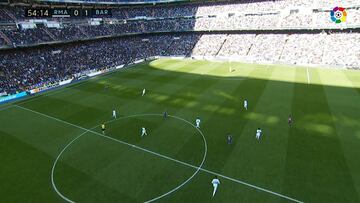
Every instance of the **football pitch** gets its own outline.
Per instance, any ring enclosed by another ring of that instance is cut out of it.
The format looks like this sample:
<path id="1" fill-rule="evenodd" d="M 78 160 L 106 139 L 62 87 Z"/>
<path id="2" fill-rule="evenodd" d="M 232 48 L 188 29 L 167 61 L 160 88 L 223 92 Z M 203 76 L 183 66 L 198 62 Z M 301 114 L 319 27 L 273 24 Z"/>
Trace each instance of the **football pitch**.
<path id="1" fill-rule="evenodd" d="M 160 59 L 143 63 L 21 100 L 0 106 L 0 202 L 151 202 L 244 202 L 248 203 L 287 202 L 360 202 L 360 97 L 360 71 L 236 63 L 193 60 Z M 221 183 L 214 197 L 211 181 L 217 175 Z M 259 141 L 255 138 L 256 128 L 261 128 L 263 133 Z M 200 130 L 195 127 L 195 120 L 198 116 L 201 120 Z M 141 137 L 141 127 L 146 127 L 148 136 Z M 227 134 L 232 134 L 233 143 L 227 144 Z M 99 127 L 103 122 L 107 127 L 104 135 Z M 243 108 L 244 98 L 248 101 L 248 111 Z M 117 119 L 112 118 L 112 109 L 117 110 Z M 293 125 L 288 125 L 289 114 L 293 119 Z M 165 110 L 170 115 L 166 118 L 162 117 Z M 145 87 L 146 95 L 140 95 Z"/>

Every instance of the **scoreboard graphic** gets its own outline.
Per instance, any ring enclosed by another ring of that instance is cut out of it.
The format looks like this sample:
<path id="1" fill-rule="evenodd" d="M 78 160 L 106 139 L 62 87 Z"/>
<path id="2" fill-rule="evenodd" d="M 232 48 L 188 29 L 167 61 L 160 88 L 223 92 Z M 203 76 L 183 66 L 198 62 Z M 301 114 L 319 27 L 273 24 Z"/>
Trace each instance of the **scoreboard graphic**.
<path id="1" fill-rule="evenodd" d="M 57 8 L 27 8 L 29 9 L 25 9 L 25 16 L 31 18 L 44 18 L 48 17 L 57 18 L 62 18 L 81 17 L 98 18 L 111 17 L 112 13 L 111 9 L 77 9 Z"/>

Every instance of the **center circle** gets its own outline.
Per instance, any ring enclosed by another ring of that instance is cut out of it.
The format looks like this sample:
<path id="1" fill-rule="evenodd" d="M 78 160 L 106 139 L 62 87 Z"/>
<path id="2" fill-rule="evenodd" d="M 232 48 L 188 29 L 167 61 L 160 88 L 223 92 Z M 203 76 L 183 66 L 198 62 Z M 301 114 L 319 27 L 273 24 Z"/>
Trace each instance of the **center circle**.
<path id="1" fill-rule="evenodd" d="M 63 199 L 68 202 L 75 202 L 60 192 L 55 183 L 54 174 L 58 161 L 66 150 L 81 137 L 85 134 L 90 132 L 99 136 L 105 139 L 109 139 L 113 141 L 118 142 L 121 144 L 138 149 L 151 154 L 158 157 L 173 161 L 181 165 L 184 165 L 191 168 L 196 169 L 194 173 L 183 182 L 172 189 L 158 196 L 152 198 L 144 202 L 153 202 L 171 194 L 178 190 L 193 179 L 202 167 L 206 159 L 207 151 L 207 145 L 206 140 L 204 135 L 200 129 L 195 127 L 192 123 L 178 116 L 168 115 L 168 117 L 181 121 L 193 127 L 199 133 L 195 133 L 201 135 L 203 141 L 204 147 L 204 151 L 201 162 L 198 166 L 192 165 L 158 153 L 120 140 L 110 137 L 94 131 L 93 130 L 99 127 L 99 125 L 95 126 L 90 129 L 83 129 L 87 130 L 69 142 L 60 152 L 54 162 L 51 172 L 51 178 L 52 186 L 56 193 Z M 134 115 L 126 116 L 111 120 L 106 122 L 106 125 L 116 121 L 129 118 L 150 117 L 162 117 L 162 114 L 138 114 Z"/>

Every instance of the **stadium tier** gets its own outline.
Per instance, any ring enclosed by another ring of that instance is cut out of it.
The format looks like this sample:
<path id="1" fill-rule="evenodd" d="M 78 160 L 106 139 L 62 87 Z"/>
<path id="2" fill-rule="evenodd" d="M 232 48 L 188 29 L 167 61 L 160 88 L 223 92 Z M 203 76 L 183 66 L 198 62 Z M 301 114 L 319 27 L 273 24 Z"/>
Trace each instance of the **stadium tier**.
<path id="1" fill-rule="evenodd" d="M 38 0 L 39 2 L 56 3 L 68 3 L 87 4 L 113 4 L 126 5 L 151 4 L 168 3 L 181 2 L 185 2 L 189 0 Z"/>
<path id="2" fill-rule="evenodd" d="M 12 93 L 43 85 L 44 83 L 68 78 L 79 72 L 94 69 L 100 70 L 131 62 L 139 59 L 143 59 L 153 56 L 185 56 L 218 57 L 230 58 L 256 62 L 274 62 L 292 64 L 319 64 L 331 66 L 346 66 L 356 68 L 360 66 L 359 59 L 360 47 L 356 45 L 360 40 L 360 33 L 340 33 L 329 34 L 325 33 L 315 34 L 304 33 L 300 34 L 289 33 L 283 34 L 170 34 L 134 36 L 85 42 L 32 49 L 4 51 L 0 54 L 1 58 L 0 65 L 1 71 L 0 92 Z M 354 50 L 343 53 L 342 57 L 338 57 L 337 49 L 342 50 Z M 343 41 L 344 37 L 348 40 Z"/>
<path id="3" fill-rule="evenodd" d="M 272 62 L 292 64 L 310 64 L 358 68 L 360 59 L 358 53 L 360 49 L 356 44 L 360 39 L 359 35 L 360 23 L 360 12 L 357 7 L 359 1 L 347 1 L 344 5 L 347 9 L 347 21 L 339 26 L 330 20 L 328 4 L 316 1 L 242 1 L 240 2 L 212 2 L 139 6 L 110 7 L 113 15 L 100 18 L 54 18 L 43 16 L 27 16 L 28 9 L 33 7 L 6 5 L 0 7 L 0 46 L 5 50 L 0 53 L 2 60 L 0 61 L 1 79 L 0 92 L 12 93 L 22 90 L 26 90 L 54 80 L 64 79 L 84 70 L 106 68 L 138 59 L 154 56 L 192 56 L 234 58 L 255 62 Z M 351 52 L 345 52 L 342 57 L 337 57 L 337 52 L 333 50 L 355 50 Z M 19 51 L 18 47 L 32 47 Z M 38 47 L 47 44 L 53 44 L 52 46 Z M 52 54 L 54 50 L 59 50 L 58 54 Z M 67 57 L 73 58 L 64 62 Z M 36 74 L 40 77 L 31 77 Z"/>

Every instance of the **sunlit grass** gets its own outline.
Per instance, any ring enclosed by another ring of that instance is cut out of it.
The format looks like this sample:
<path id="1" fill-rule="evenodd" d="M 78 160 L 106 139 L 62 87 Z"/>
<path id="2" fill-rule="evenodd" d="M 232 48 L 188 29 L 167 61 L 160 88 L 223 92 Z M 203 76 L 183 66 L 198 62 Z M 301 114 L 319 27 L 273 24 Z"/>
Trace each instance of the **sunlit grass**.
<path id="1" fill-rule="evenodd" d="M 209 76 L 216 76 L 220 78 L 244 78 L 265 79 L 269 79 L 265 72 L 273 70 L 279 70 L 278 74 L 273 75 L 270 79 L 275 81 L 292 82 L 307 84 L 312 84 L 345 87 L 360 88 L 360 71 L 350 70 L 335 68 L 320 68 L 299 66 L 279 65 L 269 65 L 251 64 L 236 62 L 229 62 L 223 61 L 211 62 L 204 60 L 200 60 L 186 59 L 182 60 L 178 59 L 159 59 L 149 63 L 153 68 L 179 72 L 188 72 L 188 68 L 176 69 L 176 67 L 166 65 L 174 63 L 180 66 L 178 67 L 184 67 L 199 66 L 196 70 L 191 73 Z M 208 69 L 211 64 L 216 64 L 217 70 L 215 71 L 208 72 Z M 293 74 L 293 70 L 295 68 L 302 73 L 302 75 L 298 74 L 294 79 Z M 314 74 L 318 74 L 320 76 L 321 80 L 316 79 Z M 254 73 L 254 70 L 260 69 L 261 70 Z M 307 74 L 309 71 L 309 82 Z M 229 71 L 231 66 L 232 72 Z"/>
<path id="2" fill-rule="evenodd" d="M 45 96 L 14 102 L 19 105 L 57 118 L 53 119 L 16 107 L 0 111 L 0 151 L 2 158 L 0 172 L 7 175 L 1 177 L 0 186 L 1 202 L 61 202 L 60 198 L 51 188 L 49 174 L 53 161 L 64 147 L 84 130 L 73 125 L 90 128 L 108 120 L 107 135 L 186 162 L 197 165 L 204 150 L 204 144 L 199 132 L 189 124 L 163 118 L 162 114 L 165 110 L 171 115 L 182 117 L 193 124 L 196 117 L 201 117 L 201 129 L 206 140 L 207 154 L 203 168 L 306 202 L 359 202 L 360 180 L 360 163 L 357 158 L 360 153 L 360 96 L 358 71 L 332 70 L 281 65 L 266 65 L 190 60 L 162 59 L 143 63 L 86 81 L 44 94 Z M 87 134 L 66 151 L 56 170 L 56 182 L 62 192 L 78 202 L 143 202 L 172 188 L 191 174 L 195 169 L 110 140 L 106 141 L 94 134 Z M 289 202 L 282 198 L 221 177 L 221 187 L 215 198 L 211 197 L 211 182 L 213 174 L 201 172 L 185 185 L 162 201 L 171 202 Z M 143 117 L 114 121 L 110 114 L 115 107 L 120 118 L 136 114 L 161 114 L 156 117 Z M 139 130 L 144 125 L 150 135 L 140 139 Z M 256 128 L 261 128 L 264 134 L 259 141 L 255 139 Z M 226 136 L 230 133 L 233 137 L 233 144 L 226 143 Z M 248 110 L 244 109 L 242 101 L 246 98 L 249 102 Z M 290 127 L 287 121 L 289 114 L 295 120 Z M 307 70 L 310 74 L 310 85 L 307 81 Z M 141 96 L 142 88 L 147 90 L 145 95 Z M 101 132 L 99 128 L 94 128 L 96 132 Z M 60 119 L 75 125 L 56 120 Z M 230 65 L 234 71 L 229 71 Z"/>

